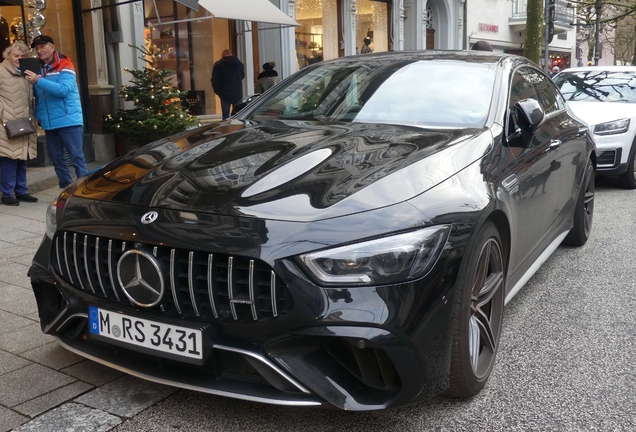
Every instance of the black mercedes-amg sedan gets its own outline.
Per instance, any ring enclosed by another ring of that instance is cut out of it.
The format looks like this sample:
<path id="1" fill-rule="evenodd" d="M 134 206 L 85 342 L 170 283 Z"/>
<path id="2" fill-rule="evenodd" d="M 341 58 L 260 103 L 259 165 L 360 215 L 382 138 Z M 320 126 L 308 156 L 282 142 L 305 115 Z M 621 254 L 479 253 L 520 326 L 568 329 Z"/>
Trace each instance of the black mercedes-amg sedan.
<path id="1" fill-rule="evenodd" d="M 501 335 L 504 306 L 561 243 L 582 246 L 590 235 L 594 204 L 595 148 L 586 125 L 572 115 L 559 91 L 541 69 L 521 57 L 475 52 L 427 52 L 353 56 L 313 65 L 282 81 L 228 121 L 206 126 L 146 145 L 72 183 L 48 209 L 46 234 L 29 271 L 44 333 L 53 334 L 66 349 L 127 373 L 156 382 L 239 399 L 292 406 L 330 406 L 348 410 L 373 410 L 406 405 L 439 393 L 466 398 L 481 391 L 493 369 Z"/>

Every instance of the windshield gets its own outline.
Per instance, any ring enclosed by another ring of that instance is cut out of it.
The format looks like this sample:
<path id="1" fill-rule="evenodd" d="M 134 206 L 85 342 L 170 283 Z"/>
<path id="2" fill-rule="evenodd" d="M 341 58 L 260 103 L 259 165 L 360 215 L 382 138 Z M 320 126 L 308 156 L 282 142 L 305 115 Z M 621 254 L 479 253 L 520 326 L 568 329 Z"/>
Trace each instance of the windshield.
<path id="1" fill-rule="evenodd" d="M 246 118 L 256 120 L 294 120 L 383 123 L 417 125 L 439 127 L 483 127 L 490 108 L 497 66 L 492 64 L 467 63 L 455 61 L 391 61 L 370 59 L 344 65 L 336 63 L 322 64 L 294 76 L 247 113 Z"/>
<path id="2" fill-rule="evenodd" d="M 580 72 L 565 72 L 558 75 L 554 78 L 554 82 L 560 89 L 564 97 L 569 101 L 588 101 L 613 102 L 636 103 L 636 73 L 623 71 L 582 71 Z"/>

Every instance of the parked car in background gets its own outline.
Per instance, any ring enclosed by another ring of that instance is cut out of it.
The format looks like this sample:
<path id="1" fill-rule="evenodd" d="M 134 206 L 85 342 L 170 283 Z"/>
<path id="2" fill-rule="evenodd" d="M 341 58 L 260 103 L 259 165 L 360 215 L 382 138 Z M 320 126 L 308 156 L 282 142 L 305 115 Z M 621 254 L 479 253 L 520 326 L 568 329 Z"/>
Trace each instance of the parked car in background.
<path id="1" fill-rule="evenodd" d="M 636 189 L 636 147 L 634 143 L 636 135 L 636 66 L 591 66 L 564 70 L 553 78 L 553 79 L 575 114 L 589 124 L 591 132 L 596 143 L 598 153 L 597 170 L 598 175 L 616 178 L 621 186 L 628 189 Z"/>
<path id="2" fill-rule="evenodd" d="M 396 52 L 343 58 L 308 66 L 272 89 L 226 122 L 189 131 L 142 147 L 70 185 L 48 209 L 46 234 L 29 270 L 44 332 L 54 335 L 64 347 L 90 359 L 149 380 L 228 397 L 291 406 L 331 406 L 348 410 L 374 410 L 405 405 L 440 393 L 467 398 L 480 392 L 490 376 L 499 346 L 504 306 L 562 242 L 581 247 L 590 236 L 594 206 L 595 147 L 586 125 L 572 117 L 561 94 L 541 69 L 522 57 L 479 52 Z"/>

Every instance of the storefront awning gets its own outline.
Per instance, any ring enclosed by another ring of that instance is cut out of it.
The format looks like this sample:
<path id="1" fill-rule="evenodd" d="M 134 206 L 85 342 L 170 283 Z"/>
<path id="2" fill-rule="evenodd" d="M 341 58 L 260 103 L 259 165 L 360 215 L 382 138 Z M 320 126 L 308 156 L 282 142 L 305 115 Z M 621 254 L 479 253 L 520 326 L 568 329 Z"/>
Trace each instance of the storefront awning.
<path id="1" fill-rule="evenodd" d="M 264 23 L 279 24 L 289 26 L 298 26 L 298 23 L 279 9 L 268 0 L 198 0 L 200 6 L 208 11 L 216 18 L 260 22 Z"/>

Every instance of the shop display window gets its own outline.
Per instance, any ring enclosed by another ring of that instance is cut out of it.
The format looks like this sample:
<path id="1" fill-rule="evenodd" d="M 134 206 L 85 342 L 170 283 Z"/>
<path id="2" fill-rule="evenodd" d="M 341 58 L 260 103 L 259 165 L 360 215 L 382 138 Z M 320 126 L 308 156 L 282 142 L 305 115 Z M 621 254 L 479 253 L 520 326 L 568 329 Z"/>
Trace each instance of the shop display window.
<path id="1" fill-rule="evenodd" d="M 17 40 L 20 40 L 24 42 L 24 30 L 22 13 L 22 9 L 20 6 L 2 2 L 0 0 L 0 61 L 4 60 L 2 55 L 4 50 Z"/>
<path id="2" fill-rule="evenodd" d="M 74 15 L 73 10 L 72 0 L 60 0 L 56 1 L 46 1 L 46 7 L 40 11 L 45 19 L 43 25 L 39 27 L 40 34 L 51 36 L 55 42 L 55 47 L 58 52 L 64 54 L 69 57 L 75 66 L 78 67 L 79 63 L 75 33 L 75 26 L 73 20 Z M 28 31 L 28 25 L 26 30 Z"/>
<path id="3" fill-rule="evenodd" d="M 563 52 L 552 53 L 552 51 L 549 55 L 549 70 L 552 70 L 553 66 L 558 66 L 560 70 L 567 69 L 571 64 L 570 54 Z"/>
<path id="4" fill-rule="evenodd" d="M 220 102 L 213 92 L 210 81 L 214 63 L 221 58 L 221 54 L 224 49 L 232 48 L 230 34 L 232 30 L 228 20 L 211 18 L 209 12 L 202 8 L 196 11 L 172 0 L 145 1 L 145 21 L 153 26 L 146 29 L 145 36 L 147 44 L 151 43 L 164 48 L 158 65 L 165 69 L 174 70 L 173 85 L 183 91 L 189 91 L 186 101 L 190 106 L 191 115 L 200 115 L 221 113 Z M 182 21 L 169 24 L 161 24 L 172 21 Z M 206 18 L 200 20 L 195 18 Z"/>
<path id="5" fill-rule="evenodd" d="M 339 57 L 338 36 L 338 18 L 337 9 L 339 2 L 335 0 L 298 0 L 295 5 L 296 19 L 300 26 L 296 28 L 295 43 L 297 58 L 297 67 L 300 69 L 311 64 L 325 60 L 333 59 Z"/>
<path id="6" fill-rule="evenodd" d="M 388 3 L 382 1 L 368 0 L 357 0 L 356 7 L 357 22 L 356 33 L 356 54 L 364 54 L 376 52 L 384 52 L 389 50 L 389 22 L 390 16 Z"/>

